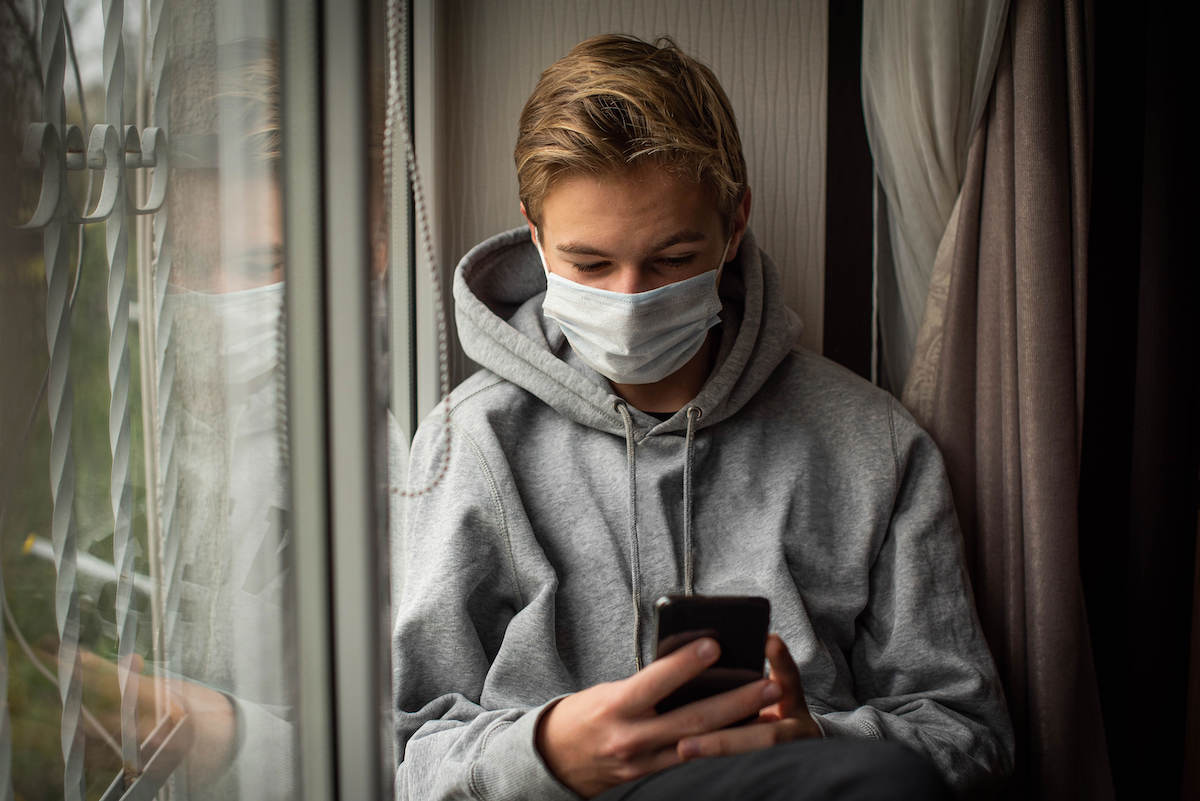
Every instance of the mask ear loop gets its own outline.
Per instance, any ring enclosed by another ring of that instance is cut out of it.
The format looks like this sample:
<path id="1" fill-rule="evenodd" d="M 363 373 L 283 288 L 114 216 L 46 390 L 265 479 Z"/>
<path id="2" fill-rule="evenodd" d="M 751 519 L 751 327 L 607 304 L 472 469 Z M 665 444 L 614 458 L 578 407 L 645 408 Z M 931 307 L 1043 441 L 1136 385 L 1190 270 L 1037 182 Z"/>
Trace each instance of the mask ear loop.
<path id="1" fill-rule="evenodd" d="M 723 270 L 728 253 L 729 248 L 732 242 L 733 233 L 731 233 L 724 246 L 719 265 L 716 269 L 716 273 L 714 286 L 718 293 L 721 279 L 723 274 Z"/>
<path id="2" fill-rule="evenodd" d="M 531 239 L 538 253 L 545 273 L 548 276 L 550 272 L 548 268 L 548 263 L 542 246 L 540 243 L 538 236 L 531 234 Z"/>

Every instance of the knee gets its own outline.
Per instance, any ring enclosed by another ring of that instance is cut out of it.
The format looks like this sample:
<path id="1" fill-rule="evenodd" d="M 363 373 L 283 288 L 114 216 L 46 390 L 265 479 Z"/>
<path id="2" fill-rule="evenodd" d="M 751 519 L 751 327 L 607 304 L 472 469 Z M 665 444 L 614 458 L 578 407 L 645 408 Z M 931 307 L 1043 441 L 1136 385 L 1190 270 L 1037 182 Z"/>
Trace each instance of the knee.
<path id="1" fill-rule="evenodd" d="M 797 750 L 789 762 L 795 772 L 786 779 L 778 775 L 780 794 L 772 797 L 794 797 L 797 790 L 804 799 L 836 799 L 840 801 L 949 801 L 951 795 L 939 773 L 927 758 L 898 743 L 845 738 L 816 741 L 801 741 L 793 745 Z"/>
<path id="2" fill-rule="evenodd" d="M 845 794 L 832 796 L 855 801 L 908 801 L 913 798 L 922 801 L 949 801 L 951 795 L 943 779 L 929 759 L 906 747 L 893 742 L 873 741 L 856 741 L 842 761 L 845 771 L 843 777 Z"/>

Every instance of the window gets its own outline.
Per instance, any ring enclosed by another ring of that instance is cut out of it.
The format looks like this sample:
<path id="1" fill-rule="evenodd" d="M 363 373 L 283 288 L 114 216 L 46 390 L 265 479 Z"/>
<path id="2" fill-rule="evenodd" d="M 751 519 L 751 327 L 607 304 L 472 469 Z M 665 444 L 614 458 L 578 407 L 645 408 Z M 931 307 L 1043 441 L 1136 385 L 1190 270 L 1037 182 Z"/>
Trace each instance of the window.
<path id="1" fill-rule="evenodd" d="M 378 151 L 340 143 L 367 140 L 369 101 L 362 20 L 341 5 L 318 29 L 319 4 L 304 2 L 46 2 L 5 3 L 0 13 L 4 66 L 0 167 L 13 191 L 5 193 L 0 313 L 5 380 L 0 383 L 0 583 L 5 603 L 0 671 L 0 799 L 380 797 L 390 784 L 387 739 L 387 399 L 411 395 L 406 373 L 389 380 L 387 351 L 408 352 L 405 324 L 387 325 L 385 257 L 371 258 L 369 223 L 382 207 Z M 389 261 L 407 265 L 407 249 Z"/>

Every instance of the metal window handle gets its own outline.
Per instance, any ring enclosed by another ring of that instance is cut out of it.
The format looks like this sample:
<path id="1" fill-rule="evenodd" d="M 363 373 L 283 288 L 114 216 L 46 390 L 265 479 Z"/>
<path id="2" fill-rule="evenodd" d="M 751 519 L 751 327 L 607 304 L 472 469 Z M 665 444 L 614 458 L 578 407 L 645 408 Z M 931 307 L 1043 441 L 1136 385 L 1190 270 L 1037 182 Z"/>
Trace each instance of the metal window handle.
<path id="1" fill-rule="evenodd" d="M 124 176 L 124 161 L 121 157 L 120 137 L 114 126 L 107 124 L 95 124 L 92 129 L 87 151 L 87 167 L 92 170 L 103 170 L 103 179 L 99 200 L 91 211 L 79 216 L 73 217 L 72 222 L 85 223 L 105 221 L 112 215 L 118 195 L 121 190 Z"/>
<path id="2" fill-rule="evenodd" d="M 131 198 L 130 206 L 135 214 L 143 215 L 157 213 L 165 201 L 169 168 L 169 152 L 166 132 L 159 127 L 149 126 L 141 133 L 139 160 L 137 168 L 153 168 L 153 176 L 147 199 L 144 205 L 140 206 Z M 136 135 L 135 126 L 127 126 L 127 142 L 132 141 Z M 130 167 L 130 155 L 127 149 L 126 166 Z"/>
<path id="3" fill-rule="evenodd" d="M 38 202 L 29 220 L 16 226 L 22 229 L 44 229 L 53 219 L 66 189 L 66 175 L 69 170 L 91 169 L 103 172 L 100 196 L 93 208 L 81 214 L 69 213 L 68 218 L 72 223 L 89 223 L 105 221 L 113 214 L 119 192 L 125 190 L 128 198 L 127 208 L 136 215 L 154 214 L 161 209 L 166 197 L 169 163 L 167 135 L 160 127 L 148 127 L 139 135 L 135 125 L 125 126 L 123 138 L 114 126 L 107 124 L 94 125 L 85 151 L 82 132 L 77 125 L 67 125 L 65 141 L 53 124 L 40 122 L 29 125 L 21 159 L 26 165 L 41 168 L 41 186 Z M 153 176 L 148 197 L 144 205 L 137 204 L 132 192 L 133 182 L 129 180 L 128 170 L 153 169 Z"/>
<path id="4" fill-rule="evenodd" d="M 65 159 L 61 158 L 62 148 L 57 129 L 52 123 L 40 122 L 31 124 L 27 131 L 22 154 L 22 161 L 28 166 L 41 168 L 41 186 L 38 203 L 31 217 L 27 222 L 16 225 L 22 229 L 40 229 L 48 225 L 55 216 L 64 183 Z M 82 136 L 76 126 L 70 126 L 68 134 L 73 127 L 82 151 Z"/>

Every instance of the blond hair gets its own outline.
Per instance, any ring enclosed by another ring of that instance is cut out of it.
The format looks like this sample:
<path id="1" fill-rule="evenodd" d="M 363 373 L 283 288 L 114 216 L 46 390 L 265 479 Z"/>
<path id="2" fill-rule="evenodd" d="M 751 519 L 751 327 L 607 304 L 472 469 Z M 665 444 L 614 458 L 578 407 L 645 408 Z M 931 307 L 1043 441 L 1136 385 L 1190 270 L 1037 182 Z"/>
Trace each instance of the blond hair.
<path id="1" fill-rule="evenodd" d="M 540 226 L 543 200 L 556 180 L 567 175 L 594 174 L 632 167 L 644 161 L 654 161 L 676 176 L 706 185 L 713 191 L 721 218 L 727 226 L 746 187 L 746 168 L 736 122 L 728 99 L 711 69 L 681 51 L 671 39 L 662 36 L 652 44 L 629 35 L 603 35 L 584 40 L 544 71 L 522 111 L 515 153 L 519 193 L 529 219 Z"/>

